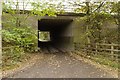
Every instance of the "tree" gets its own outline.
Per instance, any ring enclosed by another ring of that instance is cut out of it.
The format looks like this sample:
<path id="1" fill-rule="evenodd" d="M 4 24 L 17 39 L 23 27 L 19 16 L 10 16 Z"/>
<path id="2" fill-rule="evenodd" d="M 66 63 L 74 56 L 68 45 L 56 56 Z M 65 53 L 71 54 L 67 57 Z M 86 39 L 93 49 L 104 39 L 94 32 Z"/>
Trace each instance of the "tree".
<path id="1" fill-rule="evenodd" d="M 29 22 L 27 26 L 26 24 L 27 20 L 29 20 L 28 18 L 31 16 L 33 16 L 38 19 L 40 19 L 42 15 L 43 16 L 47 16 L 45 15 L 52 16 L 56 16 L 60 11 L 57 10 L 57 8 L 56 4 L 51 4 L 46 2 L 42 2 L 42 3 L 38 1 L 39 2 L 31 2 L 27 1 L 19 2 L 19 0 L 18 0 L 15 2 L 14 2 L 10 0 L 7 0 L 9 1 L 3 3 L 3 15 L 4 13 L 3 20 L 5 15 L 6 18 L 6 14 L 8 15 L 7 20 L 6 19 L 3 23 L 3 29 L 5 30 L 2 30 L 3 34 L 3 45 L 5 46 L 9 46 L 13 45 L 11 46 L 18 45 L 24 47 L 26 47 L 27 44 L 27 47 L 34 47 L 29 43 L 36 44 L 37 44 L 37 34 L 38 30 L 37 32 L 34 28 L 28 25 L 30 24 Z M 28 3 L 30 5 L 31 5 L 30 9 L 26 8 Z M 19 6 L 22 5 L 22 7 Z M 9 23 L 7 22 L 8 20 L 9 22 Z M 35 45 L 36 47 L 38 46 L 36 45 Z M 13 20 L 10 19 L 12 18 Z M 60 5 L 59 6 L 60 8 Z"/>
<path id="2" fill-rule="evenodd" d="M 112 13 L 116 16 L 114 16 L 116 24 L 118 25 L 118 34 L 119 32 L 118 37 L 118 42 L 120 45 L 120 35 L 119 37 L 120 31 L 120 0 L 119 2 L 113 3 L 112 4 L 111 14 Z"/>
<path id="3" fill-rule="evenodd" d="M 83 20 L 87 22 L 86 23 L 84 27 L 86 28 L 87 40 L 88 42 L 87 43 L 103 42 L 105 38 L 105 35 L 103 35 L 103 31 L 102 26 L 103 25 L 105 21 L 107 21 L 111 19 L 112 20 L 118 24 L 119 20 L 118 22 L 119 17 L 119 14 L 118 14 L 120 10 L 119 9 L 120 4 L 119 6 L 118 3 L 120 2 L 108 2 L 104 1 L 100 2 L 81 2 L 77 1 L 79 2 L 75 2 L 71 3 L 75 6 L 75 5 L 78 6 L 78 7 L 74 9 L 76 11 L 74 12 L 82 13 L 86 14 L 85 18 L 87 19 Z M 108 42 L 111 43 L 110 39 L 109 38 Z M 116 38 L 117 33 L 116 35 L 114 35 Z M 109 32 L 107 32 L 110 33 L 111 35 L 112 31 L 111 33 Z M 108 36 L 107 33 L 106 35 Z M 118 15 L 115 15 L 116 14 Z"/>
<path id="4" fill-rule="evenodd" d="M 37 1 L 35 2 L 25 1 L 23 0 L 21 3 L 19 0 L 15 1 L 15 2 L 11 0 L 7 0 L 7 1 L 3 3 L 3 11 L 4 13 L 8 13 L 12 16 L 17 27 L 20 27 L 22 23 L 24 23 L 30 16 L 34 15 L 38 16 L 38 19 L 41 19 L 39 17 L 47 15 L 50 16 L 57 16 L 55 15 L 62 11 L 63 10 L 58 11 L 57 8 L 58 6 L 56 4 L 52 4 L 47 2 L 41 2 Z M 30 6 L 29 9 L 27 9 L 28 5 Z M 59 9 L 61 7 L 59 4 Z M 20 6 L 21 4 L 22 6 L 23 7 Z M 22 19 L 21 17 L 22 15 Z"/>
<path id="5" fill-rule="evenodd" d="M 2 1 L 0 1 L 0 30 L 2 30 Z M 0 55 L 1 53 L 2 43 L 1 32 L 0 35 Z M 1 59 L 1 58 L 0 57 L 0 59 Z"/>
<path id="6" fill-rule="evenodd" d="M 2 63 L 1 58 L 2 60 L 2 42 L 1 31 L 0 34 L 0 65 Z M 1 21 L 2 23 L 1 17 L 2 19 L 2 1 L 0 1 L 0 31 L 2 28 L 2 24 Z M 1 74 L 2 76 L 2 71 L 0 71 L 0 78 L 2 78 L 2 77 Z"/>

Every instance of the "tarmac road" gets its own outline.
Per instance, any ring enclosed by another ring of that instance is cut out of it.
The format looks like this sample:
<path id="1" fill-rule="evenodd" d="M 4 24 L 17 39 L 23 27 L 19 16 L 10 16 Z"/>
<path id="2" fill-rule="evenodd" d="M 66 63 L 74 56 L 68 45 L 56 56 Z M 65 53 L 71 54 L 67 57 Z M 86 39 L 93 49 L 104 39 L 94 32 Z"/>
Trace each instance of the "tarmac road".
<path id="1" fill-rule="evenodd" d="M 28 68 L 26 68 L 23 70 L 13 75 L 9 76 L 11 78 L 112 78 L 114 77 L 110 74 L 100 69 L 95 68 L 95 66 L 89 64 L 84 62 L 85 61 L 79 60 L 78 60 L 75 58 L 74 58 L 67 54 L 60 53 L 57 53 L 53 54 L 44 54 L 44 55 L 42 60 L 38 60 L 37 63 L 32 66 Z"/>

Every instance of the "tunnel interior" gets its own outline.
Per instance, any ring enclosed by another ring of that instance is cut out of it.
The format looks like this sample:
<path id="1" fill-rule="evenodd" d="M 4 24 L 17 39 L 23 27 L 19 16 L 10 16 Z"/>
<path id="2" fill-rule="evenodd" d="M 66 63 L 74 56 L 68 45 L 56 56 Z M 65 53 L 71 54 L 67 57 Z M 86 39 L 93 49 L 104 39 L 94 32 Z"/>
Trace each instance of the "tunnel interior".
<path id="1" fill-rule="evenodd" d="M 39 41 L 38 39 L 38 47 L 42 48 L 41 49 L 45 48 L 49 48 L 52 47 L 57 49 L 66 50 L 71 50 L 72 46 L 72 41 L 73 43 L 72 39 L 73 41 L 72 31 L 72 27 L 71 25 L 73 21 L 72 19 L 42 19 L 38 21 L 38 30 L 41 31 L 46 31 L 50 33 L 50 41 L 45 42 L 43 41 Z"/>

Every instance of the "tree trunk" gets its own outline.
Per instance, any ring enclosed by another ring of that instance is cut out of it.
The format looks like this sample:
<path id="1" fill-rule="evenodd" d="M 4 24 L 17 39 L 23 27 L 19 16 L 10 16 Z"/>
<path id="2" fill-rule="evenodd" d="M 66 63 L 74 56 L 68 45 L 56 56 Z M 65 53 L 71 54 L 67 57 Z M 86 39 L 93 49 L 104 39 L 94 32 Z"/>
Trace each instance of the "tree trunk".
<path id="1" fill-rule="evenodd" d="M 118 38 L 118 42 L 120 45 L 120 6 L 118 8 L 118 13 L 117 17 L 118 21 L 118 31 L 119 33 Z M 117 3 L 120 5 L 120 1 Z"/>
<path id="2" fill-rule="evenodd" d="M 86 29 L 87 34 L 89 30 L 89 24 L 90 20 L 89 17 L 90 13 L 90 9 L 89 2 L 86 2 L 86 5 L 87 9 L 86 14 L 88 18 L 86 22 L 86 26 L 87 24 Z M 88 34 L 87 39 L 87 43 L 90 44 L 90 39 Z M 90 45 L 87 46 L 90 47 Z"/>
<path id="3" fill-rule="evenodd" d="M 2 60 L 1 62 L 2 58 L 2 35 L 0 31 L 0 64 L 2 64 Z M 0 30 L 2 30 L 2 1 L 0 1 Z M 2 71 L 0 71 L 0 80 L 2 77 L 1 74 L 2 76 Z"/>

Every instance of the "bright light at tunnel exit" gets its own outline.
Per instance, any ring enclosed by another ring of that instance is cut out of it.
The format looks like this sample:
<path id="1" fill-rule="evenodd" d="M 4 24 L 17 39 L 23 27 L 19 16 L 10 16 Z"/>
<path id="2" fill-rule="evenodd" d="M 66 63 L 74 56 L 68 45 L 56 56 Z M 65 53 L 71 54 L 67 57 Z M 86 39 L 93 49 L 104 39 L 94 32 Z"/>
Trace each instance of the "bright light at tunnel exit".
<path id="1" fill-rule="evenodd" d="M 46 31 L 40 31 L 39 34 L 39 41 L 43 42 L 47 42 L 50 41 L 50 32 Z"/>

